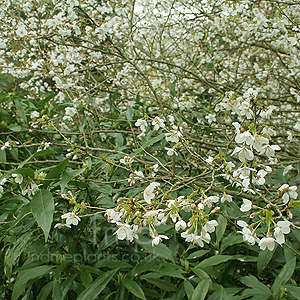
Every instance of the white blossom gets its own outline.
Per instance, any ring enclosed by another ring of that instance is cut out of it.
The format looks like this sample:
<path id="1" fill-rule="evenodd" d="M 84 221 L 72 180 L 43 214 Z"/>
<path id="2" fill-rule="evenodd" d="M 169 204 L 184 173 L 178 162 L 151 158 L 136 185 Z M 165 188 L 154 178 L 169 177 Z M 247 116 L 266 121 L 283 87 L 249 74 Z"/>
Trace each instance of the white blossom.
<path id="1" fill-rule="evenodd" d="M 183 220 L 178 221 L 175 225 L 175 230 L 178 231 L 181 229 L 183 229 L 183 231 L 186 227 L 186 222 Z"/>
<path id="2" fill-rule="evenodd" d="M 152 182 L 151 184 L 146 187 L 143 193 L 144 199 L 146 203 L 150 204 L 152 199 L 156 198 L 155 197 L 155 193 L 154 191 L 160 184 L 157 182 Z"/>
<path id="3" fill-rule="evenodd" d="M 268 248 L 268 250 L 273 251 L 275 247 L 275 239 L 271 237 L 265 237 L 267 238 L 262 238 L 259 242 L 259 246 L 261 250 L 266 250 L 264 249 Z"/>
<path id="4" fill-rule="evenodd" d="M 21 184 L 23 181 L 23 176 L 20 174 L 12 174 L 12 177 L 14 177 L 14 180 L 17 184 Z"/>
<path id="5" fill-rule="evenodd" d="M 252 203 L 251 201 L 247 199 L 243 199 L 243 203 L 240 208 L 240 209 L 242 212 L 246 212 L 252 209 Z"/>
<path id="6" fill-rule="evenodd" d="M 70 212 L 65 214 L 64 213 L 61 217 L 62 219 L 66 219 L 66 224 L 70 226 L 70 225 L 74 225 L 77 226 L 80 220 L 81 220 L 79 216 L 77 216 L 74 212 Z"/>
<path id="7" fill-rule="evenodd" d="M 154 130 L 158 130 L 160 128 L 165 128 L 164 120 L 160 118 L 157 116 L 153 119 L 152 124 L 153 126 L 154 124 Z"/>

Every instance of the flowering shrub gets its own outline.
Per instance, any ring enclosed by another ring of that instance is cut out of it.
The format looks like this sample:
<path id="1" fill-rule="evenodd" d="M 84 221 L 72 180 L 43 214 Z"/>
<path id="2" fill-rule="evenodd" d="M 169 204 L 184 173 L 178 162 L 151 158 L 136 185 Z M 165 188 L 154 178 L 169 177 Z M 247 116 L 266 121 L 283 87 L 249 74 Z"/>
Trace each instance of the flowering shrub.
<path id="1" fill-rule="evenodd" d="M 11 84 L 3 87 L 0 110 L 1 126 L 1 175 L 0 179 L 2 248 L 3 297 L 31 299 L 63 298 L 92 299 L 99 297 L 126 299 L 159 299 L 245 299 L 251 296 L 266 299 L 299 299 L 296 264 L 300 239 L 298 190 L 299 176 L 298 140 L 300 127 L 299 114 L 299 4 L 293 1 L 158 1 L 111 1 L 79 0 L 14 2 L 7 0 L 1 2 L 0 68 L 3 80 Z M 126 253 L 137 253 L 140 263 L 131 264 L 123 258 Z M 111 251 L 110 256 L 91 262 L 87 257 Z M 65 261 L 66 254 L 81 255 L 81 261 Z M 258 279 L 248 273 L 260 276 L 264 272 L 269 275 Z M 48 254 L 46 261 L 41 258 L 46 250 Z M 111 259 L 114 252 L 121 257 Z M 269 263 L 272 259 L 276 262 L 273 267 Z M 257 274 L 252 270 L 256 262 Z M 55 253 L 54 261 L 49 254 Z"/>

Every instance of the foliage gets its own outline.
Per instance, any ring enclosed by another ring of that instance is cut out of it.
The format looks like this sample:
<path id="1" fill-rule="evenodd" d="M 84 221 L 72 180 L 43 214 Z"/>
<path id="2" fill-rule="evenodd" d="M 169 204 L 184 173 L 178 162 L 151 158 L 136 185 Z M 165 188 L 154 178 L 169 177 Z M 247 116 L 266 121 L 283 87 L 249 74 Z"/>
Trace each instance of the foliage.
<path id="1" fill-rule="evenodd" d="M 168 1 L 101 1 L 91 0 L 13 1 L 5 0 L 0 3 L 0 90 L 0 163 L 1 167 L 0 186 L 1 299 L 193 299 L 299 299 L 299 212 L 298 187 L 300 167 L 298 154 L 300 125 L 298 108 L 300 99 L 299 67 L 300 7 L 296 1 Z"/>

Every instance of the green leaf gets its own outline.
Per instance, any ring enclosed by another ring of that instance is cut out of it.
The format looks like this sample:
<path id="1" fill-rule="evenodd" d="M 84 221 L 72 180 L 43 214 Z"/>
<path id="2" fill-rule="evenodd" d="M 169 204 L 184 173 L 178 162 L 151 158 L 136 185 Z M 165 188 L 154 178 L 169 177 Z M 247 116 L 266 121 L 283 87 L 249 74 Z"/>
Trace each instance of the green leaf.
<path id="1" fill-rule="evenodd" d="M 92 189 L 98 191 L 103 194 L 106 195 L 111 195 L 113 191 L 113 189 L 111 185 L 107 184 L 101 184 L 93 182 L 90 182 L 89 185 L 91 188 Z"/>
<path id="2" fill-rule="evenodd" d="M 184 286 L 186 294 L 188 299 L 192 299 L 191 298 L 194 292 L 194 288 L 192 284 L 187 280 L 184 280 Z"/>
<path id="3" fill-rule="evenodd" d="M 165 245 L 161 243 L 155 246 L 152 246 L 152 239 L 150 239 L 144 236 L 140 236 L 139 239 L 136 240 L 136 243 L 146 250 L 146 252 L 147 252 L 159 257 L 170 260 L 173 262 L 174 262 L 174 257 L 172 251 Z"/>
<path id="4" fill-rule="evenodd" d="M 67 158 L 62 161 L 56 166 L 47 174 L 46 179 L 58 178 L 68 165 L 70 160 L 71 159 Z M 47 188 L 51 181 L 50 180 L 48 181 L 43 182 L 43 187 L 46 188 Z"/>
<path id="5" fill-rule="evenodd" d="M 52 93 L 50 94 L 43 99 L 39 101 L 38 100 L 37 107 L 40 109 L 44 108 L 45 104 L 46 104 L 58 94 L 56 93 Z"/>
<path id="6" fill-rule="evenodd" d="M 126 288 L 127 289 L 134 295 L 139 298 L 142 299 L 146 300 L 146 298 L 143 291 L 139 286 L 137 283 L 132 280 L 128 279 L 123 279 L 122 282 Z"/>
<path id="7" fill-rule="evenodd" d="M 22 130 L 22 127 L 20 125 L 16 124 L 9 124 L 11 125 L 7 126 L 11 131 L 18 132 Z"/>
<path id="8" fill-rule="evenodd" d="M 165 137 L 165 133 L 163 133 L 150 139 L 143 143 L 143 148 L 145 148 L 149 146 L 151 146 L 155 143 L 161 140 Z M 144 150 L 140 149 L 142 148 L 138 148 L 134 153 L 134 155 L 136 155 Z"/>
<path id="9" fill-rule="evenodd" d="M 199 268 L 193 268 L 192 271 L 202 280 L 208 278 L 210 281 L 210 276 L 203 270 Z"/>
<path id="10" fill-rule="evenodd" d="M 33 197 L 30 204 L 32 213 L 38 224 L 42 229 L 44 233 L 45 237 L 45 241 L 47 241 L 53 219 L 53 215 L 55 210 L 54 205 L 54 201 L 51 193 L 50 191 L 41 189 Z"/>
<path id="11" fill-rule="evenodd" d="M 222 240 L 220 250 L 221 254 L 227 247 L 237 244 L 244 242 L 241 234 L 231 233 L 230 233 Z"/>
<path id="12" fill-rule="evenodd" d="M 229 299 L 226 293 L 224 288 L 221 286 L 221 291 L 219 300 L 229 300 Z"/>
<path id="13" fill-rule="evenodd" d="M 216 237 L 218 242 L 220 242 L 225 232 L 227 224 L 227 219 L 220 214 L 217 220 L 218 224 L 219 224 L 216 228 Z"/>
<path id="14" fill-rule="evenodd" d="M 44 266 L 33 267 L 35 268 L 28 269 L 19 273 L 17 277 L 16 282 L 14 286 L 12 296 L 12 300 L 16 300 L 17 299 L 24 293 L 26 285 L 29 280 L 35 279 L 41 277 L 45 275 L 51 271 L 53 267 L 52 266 L 42 265 Z"/>
<path id="15" fill-rule="evenodd" d="M 24 234 L 19 238 L 17 240 L 13 245 L 13 247 L 7 251 L 6 255 L 4 260 L 6 265 L 11 266 L 14 264 L 15 260 L 19 257 L 29 244 L 31 244 L 32 240 L 30 243 L 28 243 L 31 237 L 32 233 L 33 232 L 28 232 Z"/>
<path id="16" fill-rule="evenodd" d="M 53 289 L 54 281 L 52 281 L 48 283 L 40 290 L 40 292 L 37 297 L 37 300 L 47 300 L 50 294 L 52 289 Z"/>
<path id="17" fill-rule="evenodd" d="M 191 299 L 192 300 L 204 300 L 206 296 L 209 289 L 210 284 L 210 280 L 208 279 L 204 279 L 198 284 L 195 290 Z"/>
<path id="18" fill-rule="evenodd" d="M 205 267 L 218 265 L 218 264 L 226 262 L 229 260 L 234 259 L 234 256 L 226 255 L 216 255 L 211 257 L 210 257 L 202 261 L 197 265 L 194 267 L 198 268 L 202 268 Z"/>
<path id="19" fill-rule="evenodd" d="M 165 291 L 177 291 L 177 287 L 171 283 L 165 280 L 160 279 L 148 278 L 143 278 L 143 276 L 140 278 L 143 279 L 156 286 Z"/>
<path id="20" fill-rule="evenodd" d="M 85 171 L 86 169 L 87 168 L 83 168 L 75 170 L 70 169 L 66 169 L 63 173 L 61 177 L 60 184 L 61 189 L 61 193 L 63 193 L 64 190 L 70 181 L 71 180 L 75 177 L 79 175 Z"/>
<path id="21" fill-rule="evenodd" d="M 13 172 L 13 174 L 20 174 L 24 177 L 28 177 L 33 178 L 35 177 L 34 170 L 30 168 L 17 168 L 19 169 L 15 169 Z"/>
<path id="22" fill-rule="evenodd" d="M 266 267 L 272 258 L 274 253 L 275 253 L 276 248 L 272 251 L 260 251 L 258 256 L 257 267 L 258 271 L 258 275 L 262 274 L 261 273 Z"/>
<path id="23" fill-rule="evenodd" d="M 286 263 L 279 274 L 276 278 L 271 288 L 274 294 L 279 294 L 281 287 L 290 279 L 294 272 L 296 265 L 296 257 L 293 257 L 295 258 L 291 260 Z"/>
<path id="24" fill-rule="evenodd" d="M 52 300 L 62 300 L 63 298 L 62 292 L 60 286 L 57 282 L 56 279 L 53 284 L 52 295 Z"/>
<path id="25" fill-rule="evenodd" d="M 295 298 L 300 300 L 300 287 L 293 285 L 287 285 L 285 286 L 288 290 Z"/>
<path id="26" fill-rule="evenodd" d="M 265 285 L 258 280 L 257 278 L 252 275 L 248 275 L 250 276 L 242 277 L 240 280 L 243 284 L 249 287 L 251 287 L 251 289 L 248 289 L 244 290 L 243 295 L 244 296 L 259 296 L 263 298 L 264 299 L 268 299 L 272 294 L 271 290 Z"/>
<path id="27" fill-rule="evenodd" d="M 186 259 L 191 259 L 189 260 L 193 259 L 198 258 L 208 253 L 210 251 L 208 250 L 199 250 L 197 251 L 196 251 L 190 254 Z"/>
<path id="28" fill-rule="evenodd" d="M 80 293 L 80 294 L 77 299 L 78 300 L 84 300 L 88 299 L 89 300 L 93 300 L 97 298 L 99 294 L 103 291 L 106 286 L 111 280 L 115 274 L 118 270 L 118 268 L 114 269 L 105 273 L 94 281 L 90 286 Z"/>
<path id="29" fill-rule="evenodd" d="M 151 255 L 149 255 L 137 263 L 131 272 L 132 276 L 137 276 L 144 272 L 148 270 L 153 266 L 155 262 L 155 258 Z"/>
<path id="30" fill-rule="evenodd" d="M 42 150 L 38 152 L 35 153 L 21 163 L 18 168 L 22 168 L 26 163 L 30 161 L 34 158 L 36 157 L 45 155 L 50 154 L 56 153 L 55 151 L 50 149 L 45 149 L 47 150 Z"/>

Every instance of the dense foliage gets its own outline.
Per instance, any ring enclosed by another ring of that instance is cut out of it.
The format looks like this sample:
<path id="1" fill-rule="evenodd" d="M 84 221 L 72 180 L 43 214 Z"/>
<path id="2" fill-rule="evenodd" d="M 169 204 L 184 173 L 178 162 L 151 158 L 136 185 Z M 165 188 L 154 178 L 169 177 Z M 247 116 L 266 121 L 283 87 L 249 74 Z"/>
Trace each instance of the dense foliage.
<path id="1" fill-rule="evenodd" d="M 298 190 L 300 167 L 298 151 L 300 132 L 299 108 L 300 96 L 300 6 L 298 1 L 235 1 L 215 0 L 111 1 L 89 0 L 15 1 L 3 0 L 0 5 L 0 144 L 0 206 L 0 253 L 1 299 L 251 299 L 300 299 L 299 275 L 300 235 Z"/>

